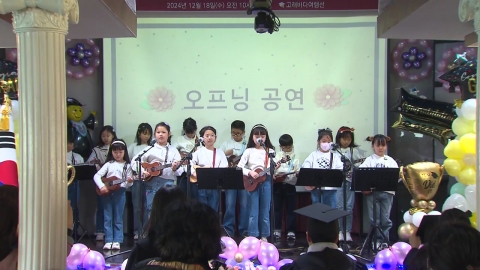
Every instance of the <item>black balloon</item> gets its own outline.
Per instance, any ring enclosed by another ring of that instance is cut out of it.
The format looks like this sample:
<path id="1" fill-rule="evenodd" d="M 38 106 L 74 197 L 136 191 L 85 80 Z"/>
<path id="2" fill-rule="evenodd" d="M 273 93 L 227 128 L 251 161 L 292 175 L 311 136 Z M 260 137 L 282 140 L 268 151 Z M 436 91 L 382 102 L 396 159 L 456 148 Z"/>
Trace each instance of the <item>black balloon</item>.
<path id="1" fill-rule="evenodd" d="M 472 82 L 476 84 L 477 59 L 472 60 L 467 62 L 457 67 L 456 67 L 440 76 L 439 79 L 449 82 L 450 86 L 449 91 L 453 93 L 456 86 L 460 86 L 462 93 L 462 101 L 467 99 L 476 97 L 476 88 L 472 86 Z"/>
<path id="2" fill-rule="evenodd" d="M 437 140 L 441 143 L 446 146 L 450 140 L 455 138 L 455 135 L 450 128 L 435 125 L 428 121 L 420 121 L 412 119 L 403 115 L 400 115 L 399 120 L 392 125 L 392 128 L 423 134 L 432 137 Z"/>

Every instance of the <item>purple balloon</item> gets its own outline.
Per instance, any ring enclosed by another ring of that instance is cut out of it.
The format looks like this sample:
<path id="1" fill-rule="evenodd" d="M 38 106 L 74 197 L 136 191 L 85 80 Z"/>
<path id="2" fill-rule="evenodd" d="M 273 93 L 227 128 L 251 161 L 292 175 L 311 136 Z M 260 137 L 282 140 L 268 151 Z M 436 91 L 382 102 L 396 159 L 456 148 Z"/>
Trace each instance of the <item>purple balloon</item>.
<path id="1" fill-rule="evenodd" d="M 277 249 L 274 245 L 270 243 L 262 242 L 260 248 L 258 252 L 258 259 L 261 263 L 263 265 L 269 267 L 267 266 L 272 266 L 276 265 L 279 259 L 279 254 Z"/>
<path id="2" fill-rule="evenodd" d="M 86 58 L 84 58 L 80 60 L 80 64 L 84 67 L 86 68 L 90 66 L 90 61 Z"/>
<path id="3" fill-rule="evenodd" d="M 240 242 L 239 246 L 239 250 L 243 255 L 245 259 L 249 259 L 254 257 L 257 253 L 260 247 L 260 240 L 254 237 L 246 237 Z"/>
<path id="4" fill-rule="evenodd" d="M 409 51 L 411 55 L 416 55 L 418 52 L 418 48 L 414 47 L 411 47 Z"/>
<path id="5" fill-rule="evenodd" d="M 384 249 L 379 252 L 375 257 L 375 269 L 378 270 L 395 270 L 397 267 L 397 260 L 394 254 L 388 249 Z"/>
<path id="6" fill-rule="evenodd" d="M 77 43 L 76 46 L 77 51 L 83 51 L 85 48 L 85 46 L 81 43 Z"/>
<path id="7" fill-rule="evenodd" d="M 70 65 L 76 66 L 80 64 L 80 60 L 76 57 L 72 57 L 70 63 L 72 64 Z"/>
<path id="8" fill-rule="evenodd" d="M 100 62 L 100 59 L 97 57 L 93 59 L 93 65 L 95 68 L 99 66 Z"/>
<path id="9" fill-rule="evenodd" d="M 68 77 L 72 77 L 73 76 L 73 72 L 70 68 L 66 68 L 66 73 Z"/>
<path id="10" fill-rule="evenodd" d="M 238 251 L 238 247 L 236 243 L 232 238 L 228 237 L 222 237 L 221 240 L 225 246 L 224 250 L 223 248 L 223 253 L 219 255 L 221 257 L 227 259 L 233 259 L 235 255 Z M 94 68 L 90 67 L 92 70 L 92 74 L 93 72 Z M 86 70 L 85 73 L 87 73 Z"/>
<path id="11" fill-rule="evenodd" d="M 89 76 L 93 74 L 95 70 L 93 67 L 89 67 L 85 69 L 84 72 L 85 76 Z"/>
<path id="12" fill-rule="evenodd" d="M 417 55 L 417 59 L 419 60 L 422 60 L 426 58 L 426 53 L 420 52 L 422 53 L 418 53 Z"/>
<path id="13" fill-rule="evenodd" d="M 405 63 L 404 61 L 403 67 L 406 69 L 410 69 L 412 67 L 412 63 L 408 61 L 406 61 Z"/>
<path id="14" fill-rule="evenodd" d="M 105 267 L 105 260 L 102 254 L 96 251 L 91 251 L 84 257 L 83 262 L 83 268 L 86 270 L 93 270 L 104 269 Z"/>
<path id="15" fill-rule="evenodd" d="M 402 55 L 402 59 L 406 61 L 409 59 L 410 55 L 410 53 L 406 52 L 405 51 Z"/>
<path id="16" fill-rule="evenodd" d="M 73 74 L 73 78 L 79 80 L 84 78 L 84 73 L 82 71 L 78 71 Z"/>
<path id="17" fill-rule="evenodd" d="M 100 50 L 98 46 L 94 46 L 92 50 L 93 50 L 93 54 L 96 56 L 99 56 L 100 54 Z"/>
<path id="18" fill-rule="evenodd" d="M 94 46 L 95 44 L 93 40 L 94 39 L 87 39 L 86 42 L 87 45 Z"/>
<path id="19" fill-rule="evenodd" d="M 413 63 L 413 67 L 417 69 L 420 69 L 422 65 L 420 61 L 416 61 Z"/>
<path id="20" fill-rule="evenodd" d="M 83 59 L 84 57 L 84 52 L 82 51 L 78 51 L 76 57 L 79 59 Z"/>
<path id="21" fill-rule="evenodd" d="M 70 56 L 75 56 L 77 52 L 76 49 L 72 48 L 68 48 L 67 50 L 67 54 Z"/>
<path id="22" fill-rule="evenodd" d="M 392 245 L 392 251 L 396 258 L 398 264 L 403 265 L 405 259 L 408 253 L 411 249 L 412 248 L 408 243 L 402 242 L 398 242 Z"/>
<path id="23" fill-rule="evenodd" d="M 84 56 L 87 58 L 92 57 L 93 53 L 93 51 L 89 49 L 85 49 L 87 50 L 84 50 Z"/>

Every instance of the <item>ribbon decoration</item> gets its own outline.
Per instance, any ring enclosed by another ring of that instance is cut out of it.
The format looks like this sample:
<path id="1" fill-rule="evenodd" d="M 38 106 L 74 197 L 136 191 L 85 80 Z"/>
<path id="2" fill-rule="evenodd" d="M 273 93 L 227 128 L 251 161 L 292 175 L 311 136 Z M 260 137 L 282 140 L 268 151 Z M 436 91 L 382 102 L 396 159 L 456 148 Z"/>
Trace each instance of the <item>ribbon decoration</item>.
<path id="1" fill-rule="evenodd" d="M 49 11 L 49 12 L 56 13 L 63 15 L 69 15 L 70 21 L 74 23 L 78 23 L 78 19 L 79 9 L 77 0 L 72 0 L 68 1 L 62 0 L 8 0 L 6 1 L 0 1 L 0 14 L 6 14 L 12 12 L 19 11 L 23 9 L 30 8 L 37 8 Z"/>

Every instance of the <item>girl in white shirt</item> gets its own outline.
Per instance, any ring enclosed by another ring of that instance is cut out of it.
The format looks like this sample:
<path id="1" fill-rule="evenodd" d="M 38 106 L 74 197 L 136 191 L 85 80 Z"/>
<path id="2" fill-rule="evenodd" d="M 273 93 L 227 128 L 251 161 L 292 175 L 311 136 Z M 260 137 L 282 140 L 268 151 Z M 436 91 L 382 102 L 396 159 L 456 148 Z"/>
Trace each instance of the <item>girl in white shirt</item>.
<path id="1" fill-rule="evenodd" d="M 371 191 L 361 192 L 366 196 L 369 218 L 372 225 L 373 223 L 373 212 L 374 194 L 377 202 L 376 210 L 377 210 L 376 216 L 380 221 L 380 227 L 387 238 L 382 240 L 388 242 L 389 235 L 389 231 L 392 226 L 392 222 L 389 218 L 395 192 L 391 191 L 385 191 L 387 192 L 379 191 L 380 192 L 375 191 L 373 195 Z M 398 165 L 394 159 L 385 154 L 387 148 L 387 144 L 390 140 L 390 137 L 379 134 L 372 137 L 368 137 L 366 141 L 371 141 L 374 154 L 368 156 L 364 162 L 359 166 L 363 168 L 369 167 L 378 168 L 398 168 Z M 380 239 L 384 237 L 378 236 Z"/>
<path id="2" fill-rule="evenodd" d="M 302 165 L 302 168 L 334 169 L 343 170 L 343 163 L 342 163 L 339 155 L 330 151 L 333 138 L 332 131 L 328 128 L 324 129 L 320 129 L 318 132 L 317 146 L 317 150 L 313 152 L 307 157 Z M 336 205 L 337 197 L 336 199 L 337 187 L 322 187 L 320 191 L 317 187 L 311 187 L 306 187 L 306 189 L 311 191 L 312 204 L 318 203 L 322 203 L 330 206 L 336 209 Z"/>
<path id="3" fill-rule="evenodd" d="M 200 137 L 203 137 L 204 141 L 203 143 L 205 147 L 199 148 L 193 155 L 191 163 L 192 165 L 192 175 L 197 178 L 196 172 L 195 165 L 202 167 L 217 168 L 224 168 L 228 167 L 227 159 L 223 151 L 214 147 L 214 144 L 216 140 L 216 129 L 210 126 L 206 126 L 200 130 Z M 219 195 L 217 189 L 198 189 L 198 200 L 210 206 L 216 211 L 218 211 L 219 205 Z M 197 168 L 197 170 L 201 170 L 201 168 Z"/>
<path id="4" fill-rule="evenodd" d="M 142 173 L 146 188 L 146 200 L 147 214 L 149 218 L 151 212 L 153 199 L 156 192 L 164 185 L 175 185 L 176 176 L 180 175 L 184 171 L 179 166 L 178 162 L 181 158 L 179 153 L 176 148 L 170 145 L 171 132 L 170 131 L 170 125 L 164 122 L 158 123 L 155 128 L 155 134 L 156 142 L 153 148 L 144 154 L 141 159 L 141 163 L 148 163 L 157 162 L 161 165 L 167 165 L 172 167 L 164 168 L 161 175 L 151 177 L 150 173 L 142 168 Z M 138 169 L 135 161 L 136 157 L 133 157 L 132 168 L 135 172 Z"/>
<path id="5" fill-rule="evenodd" d="M 147 222 L 146 199 L 146 193 L 144 183 L 135 180 L 131 188 L 133 208 L 134 218 L 134 240 L 137 240 L 139 236 L 139 229 L 142 233 L 143 231 L 141 227 Z M 131 144 L 128 148 L 129 157 L 133 157 L 142 152 L 145 148 L 149 146 L 153 134 L 152 127 L 147 123 L 142 123 L 138 126 L 136 134 L 135 143 Z"/>
<path id="6" fill-rule="evenodd" d="M 104 218 L 105 244 L 103 249 L 120 249 L 120 245 L 123 241 L 123 216 L 126 198 L 125 193 L 127 187 L 131 186 L 133 182 L 129 156 L 128 155 L 126 144 L 123 140 L 114 140 L 111 145 L 108 152 L 106 162 L 99 171 L 95 174 L 94 179 L 95 183 L 103 195 L 102 197 L 104 208 Z M 120 185 L 119 189 L 109 193 L 109 190 L 102 180 L 102 177 L 109 178 L 113 177 L 119 180 L 124 180 Z"/>
<path id="7" fill-rule="evenodd" d="M 244 176 L 248 176 L 254 179 L 258 178 L 259 174 L 255 170 L 260 169 L 267 172 L 266 180 L 258 185 L 254 191 L 249 192 L 249 208 L 250 206 L 249 216 L 248 235 L 254 237 L 261 237 L 261 240 L 267 242 L 267 237 L 270 236 L 270 215 L 269 215 L 271 199 L 272 177 L 270 174 L 270 161 L 269 152 L 273 153 L 275 149 L 270 140 L 266 127 L 260 124 L 256 124 L 251 130 L 246 149 L 243 154 L 238 165 L 242 169 Z M 266 152 L 263 146 L 257 141 L 261 139 L 267 148 L 268 152 Z"/>
<path id="8" fill-rule="evenodd" d="M 337 190 L 337 205 L 338 209 L 344 210 L 344 201 L 346 196 L 346 210 L 352 214 L 346 217 L 346 237 L 345 241 L 350 242 L 352 241 L 351 234 L 353 216 L 353 210 L 355 198 L 355 192 L 351 190 L 352 174 L 354 167 L 360 165 L 363 160 L 361 159 L 363 158 L 357 148 L 358 147 L 355 143 L 354 130 L 356 129 L 350 127 L 342 126 L 337 132 L 335 143 L 340 146 L 339 150 L 348 160 L 349 167 L 347 173 L 346 182 L 342 183 L 342 187 Z M 339 220 L 340 228 L 339 237 L 339 241 L 344 241 L 343 226 L 343 220 Z M 346 185 L 346 194 L 344 197 L 343 185 Z M 352 161 L 354 164 L 350 164 Z"/>
<path id="9" fill-rule="evenodd" d="M 179 151 L 181 158 L 182 158 L 193 150 L 196 151 L 195 147 L 198 141 L 197 130 L 197 125 L 195 120 L 190 117 L 184 120 L 182 128 L 182 136 L 178 137 L 173 143 L 173 146 Z M 187 178 L 185 162 L 182 166 L 184 173 L 178 177 L 178 184 L 189 198 L 198 199 L 198 185 L 195 183 L 191 183 Z M 190 192 L 188 193 L 187 185 L 188 183 Z"/>
<path id="10" fill-rule="evenodd" d="M 101 128 L 99 135 L 97 146 L 93 148 L 90 156 L 87 160 L 87 163 L 95 163 L 98 172 L 103 165 L 106 161 L 107 155 L 110 145 L 115 138 L 116 140 L 116 134 L 112 125 L 106 125 Z M 101 242 L 104 238 L 104 218 L 103 201 L 100 196 L 97 195 L 97 201 L 96 224 L 96 240 Z"/>

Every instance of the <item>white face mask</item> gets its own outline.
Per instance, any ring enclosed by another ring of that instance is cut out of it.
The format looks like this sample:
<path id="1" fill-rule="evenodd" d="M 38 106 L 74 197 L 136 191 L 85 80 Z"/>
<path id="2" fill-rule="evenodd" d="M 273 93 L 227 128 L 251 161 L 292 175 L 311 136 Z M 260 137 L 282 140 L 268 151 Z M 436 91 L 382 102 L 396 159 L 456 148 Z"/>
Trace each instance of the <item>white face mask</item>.
<path id="1" fill-rule="evenodd" d="M 325 151 L 329 151 L 331 147 L 331 143 L 321 143 L 320 146 L 321 150 Z"/>

